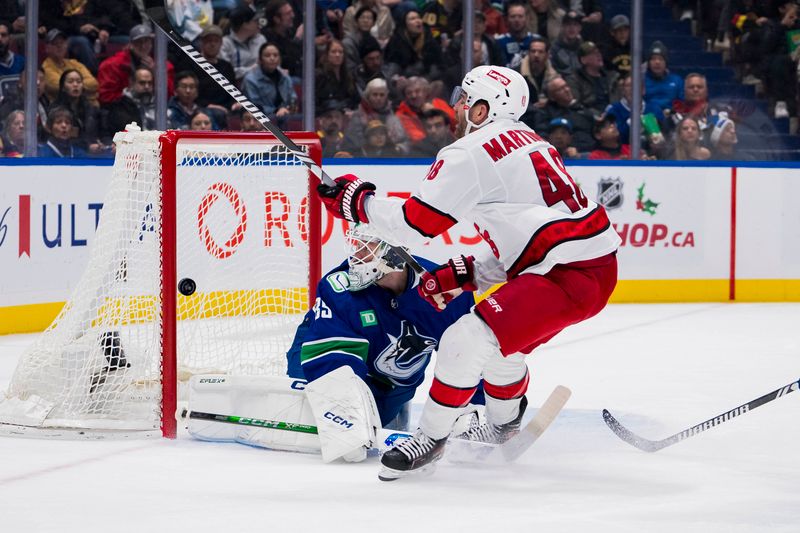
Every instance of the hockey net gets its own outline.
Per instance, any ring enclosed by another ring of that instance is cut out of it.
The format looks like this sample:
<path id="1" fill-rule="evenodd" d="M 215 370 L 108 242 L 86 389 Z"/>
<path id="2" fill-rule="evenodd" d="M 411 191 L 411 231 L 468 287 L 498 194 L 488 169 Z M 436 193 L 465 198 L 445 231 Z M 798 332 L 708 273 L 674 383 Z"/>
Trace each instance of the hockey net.
<path id="1" fill-rule="evenodd" d="M 245 375 L 284 375 L 286 370 L 286 352 L 309 304 L 320 272 L 319 205 L 311 191 L 313 177 L 286 147 L 269 134 L 128 131 L 117 135 L 113 175 L 85 272 L 58 317 L 22 356 L 5 396 L 0 403 L 0 428 L 3 433 L 59 436 L 119 434 L 176 436 L 176 403 L 182 383 L 195 373 L 227 373 Z M 319 163 L 321 152 L 316 134 L 296 133 L 289 136 Z"/>

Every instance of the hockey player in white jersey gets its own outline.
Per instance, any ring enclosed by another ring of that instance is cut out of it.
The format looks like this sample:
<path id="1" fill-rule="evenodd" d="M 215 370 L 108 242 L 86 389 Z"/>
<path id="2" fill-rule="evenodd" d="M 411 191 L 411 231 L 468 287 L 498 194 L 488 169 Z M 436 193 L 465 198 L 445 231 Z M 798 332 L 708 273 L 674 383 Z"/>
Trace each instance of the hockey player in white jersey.
<path id="1" fill-rule="evenodd" d="M 606 304 L 617 281 L 616 251 L 620 243 L 603 207 L 588 199 L 568 174 L 557 151 L 518 119 L 527 108 L 528 87 L 520 74 L 506 67 L 480 66 L 467 73 L 452 102 L 457 113 L 457 141 L 442 149 L 415 194 L 407 200 L 375 197 L 375 186 L 352 175 L 337 177 L 335 186 L 320 185 L 317 192 L 332 215 L 356 222 L 367 222 L 391 244 L 413 245 L 440 234 L 462 219 L 472 222 L 492 252 L 480 257 L 458 256 L 423 276 L 418 289 L 430 303 L 442 309 L 459 291 L 483 291 L 500 282 L 508 282 L 447 329 L 440 342 L 433 382 L 416 434 L 383 455 L 380 479 L 391 480 L 425 468 L 440 458 L 453 423 L 483 377 L 486 397 L 486 423 L 463 437 L 490 442 L 503 442 L 518 432 L 526 404 L 525 395 L 529 378 L 524 356 L 565 328 L 597 314 Z"/>

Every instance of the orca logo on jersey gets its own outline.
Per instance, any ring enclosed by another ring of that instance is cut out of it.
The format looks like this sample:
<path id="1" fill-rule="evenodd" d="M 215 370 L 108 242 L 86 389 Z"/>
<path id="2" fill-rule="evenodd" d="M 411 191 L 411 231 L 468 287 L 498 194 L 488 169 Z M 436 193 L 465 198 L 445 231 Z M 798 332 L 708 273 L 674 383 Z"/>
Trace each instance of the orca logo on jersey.
<path id="1" fill-rule="evenodd" d="M 374 364 L 376 369 L 397 385 L 405 385 L 409 384 L 399 381 L 415 377 L 416 374 L 422 372 L 427 364 L 433 351 L 437 345 L 436 339 L 422 335 L 418 332 L 413 324 L 403 320 L 400 327 L 400 332 L 398 336 L 387 334 L 390 341 L 388 345 L 376 358 Z"/>
<path id="2" fill-rule="evenodd" d="M 492 69 L 486 73 L 487 76 L 501 83 L 502 85 L 507 86 L 511 83 L 511 80 L 506 76 L 497 71 Z"/>

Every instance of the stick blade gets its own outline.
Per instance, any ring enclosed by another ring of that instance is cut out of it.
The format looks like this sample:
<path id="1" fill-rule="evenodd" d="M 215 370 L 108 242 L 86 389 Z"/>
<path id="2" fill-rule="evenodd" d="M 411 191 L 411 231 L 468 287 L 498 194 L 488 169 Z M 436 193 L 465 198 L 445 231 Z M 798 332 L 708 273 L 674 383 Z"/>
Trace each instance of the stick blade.
<path id="1" fill-rule="evenodd" d="M 526 426 L 518 434 L 499 446 L 504 462 L 513 462 L 534 444 L 555 419 L 571 396 L 571 390 L 564 386 L 559 385 L 553 391 Z"/>
<path id="2" fill-rule="evenodd" d="M 659 450 L 665 446 L 658 442 L 645 439 L 635 434 L 621 424 L 607 409 L 603 409 L 603 419 L 607 426 L 623 441 L 643 451 L 651 453 Z"/>

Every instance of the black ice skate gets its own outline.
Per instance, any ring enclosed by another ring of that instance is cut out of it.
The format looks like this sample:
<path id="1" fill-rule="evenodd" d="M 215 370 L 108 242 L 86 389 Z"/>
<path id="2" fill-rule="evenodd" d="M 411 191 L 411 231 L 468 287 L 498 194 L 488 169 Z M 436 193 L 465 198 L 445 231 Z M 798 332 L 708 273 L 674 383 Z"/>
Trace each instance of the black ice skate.
<path id="1" fill-rule="evenodd" d="M 477 426 L 472 427 L 462 434 L 455 436 L 455 438 L 494 444 L 502 444 L 519 433 L 521 425 L 522 418 L 527 406 L 527 398 L 523 396 L 519 405 L 519 412 L 516 418 L 509 422 L 504 424 L 496 425 L 487 421 Z"/>
<path id="2" fill-rule="evenodd" d="M 383 467 L 378 477 L 383 481 L 392 481 L 411 474 L 417 474 L 432 470 L 434 463 L 442 457 L 447 439 L 446 437 L 438 440 L 430 438 L 421 431 L 417 431 L 412 437 L 407 438 L 383 454 L 381 461 Z"/>

